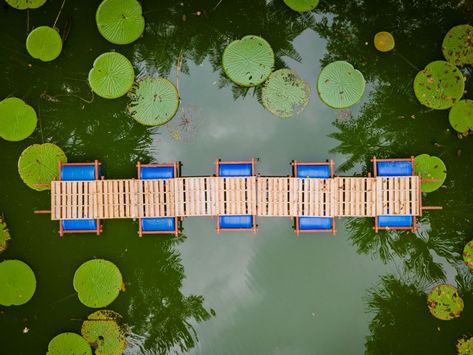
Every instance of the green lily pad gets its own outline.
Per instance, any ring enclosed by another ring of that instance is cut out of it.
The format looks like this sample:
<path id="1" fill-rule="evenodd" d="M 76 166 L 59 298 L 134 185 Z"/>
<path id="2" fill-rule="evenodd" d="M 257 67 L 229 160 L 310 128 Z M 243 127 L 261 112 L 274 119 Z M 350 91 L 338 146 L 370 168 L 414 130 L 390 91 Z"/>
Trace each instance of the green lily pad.
<path id="1" fill-rule="evenodd" d="M 94 62 L 93 67 L 90 71 L 88 77 L 89 84 L 94 92 L 103 98 L 112 99 L 120 97 L 126 94 L 132 87 L 135 75 L 133 67 L 130 61 L 126 57 L 119 53 L 115 52 L 107 52 L 97 57 Z"/>
<path id="2" fill-rule="evenodd" d="M 11 97 L 0 101 L 0 136 L 6 140 L 11 141 L 19 141 L 25 139 L 33 133 L 37 124 L 37 116 L 35 110 L 29 105 L 19 98 Z"/>
<path id="3" fill-rule="evenodd" d="M 26 185 L 33 189 L 38 191 L 49 190 L 50 186 L 38 186 L 36 185 L 50 184 L 53 179 L 58 175 L 58 161 L 67 162 L 67 158 L 63 150 L 54 144 L 48 143 L 43 144 L 33 144 L 25 149 L 20 156 L 18 163 L 18 168 L 20 176 Z"/>
<path id="4" fill-rule="evenodd" d="M 459 339 L 456 346 L 457 348 L 457 354 L 460 355 L 472 355 L 473 353 L 473 337 L 468 338 L 470 339 Z"/>
<path id="5" fill-rule="evenodd" d="M 109 261 L 101 259 L 93 259 L 82 264 L 76 271 L 74 275 L 73 284 L 74 288 L 78 293 L 79 300 L 85 305 L 92 308 L 99 308 L 107 306 L 115 300 L 123 288 L 123 281 L 121 273 L 117 266 L 113 263 Z"/>
<path id="6" fill-rule="evenodd" d="M 26 47 L 28 52 L 33 58 L 38 59 L 44 62 L 48 62 L 53 60 L 57 58 L 60 54 L 62 50 L 62 40 L 60 34 L 54 28 L 46 26 L 40 26 L 31 31 L 27 38 L 26 43 Z"/>
<path id="7" fill-rule="evenodd" d="M 270 45 L 265 39 L 254 35 L 244 36 L 241 40 L 232 41 L 225 49 L 222 60 L 223 68 L 227 76 L 235 83 L 242 86 L 255 86 L 260 84 L 266 80 L 272 72 L 274 65 L 274 53 Z"/>
<path id="8" fill-rule="evenodd" d="M 436 190 L 441 187 L 444 182 L 446 178 L 447 172 L 446 166 L 440 158 L 426 154 L 421 154 L 416 157 L 414 163 L 414 168 L 416 173 L 420 174 L 421 178 L 427 180 L 427 181 L 422 181 L 421 188 L 422 192 L 428 193 Z M 434 179 L 437 181 L 428 181 L 429 179 Z"/>
<path id="9" fill-rule="evenodd" d="M 11 6 L 17 9 L 23 10 L 26 9 L 34 9 L 38 8 L 42 6 L 46 3 L 46 0 L 6 0 L 7 3 Z"/>
<path id="10" fill-rule="evenodd" d="M 374 38 L 374 45 L 377 50 L 383 52 L 387 52 L 393 50 L 395 46 L 395 42 L 394 38 L 391 33 L 384 31 L 383 31 L 376 33 L 376 34 Z"/>
<path id="11" fill-rule="evenodd" d="M 317 85 L 318 92 L 321 99 L 324 103 L 333 108 L 347 108 L 359 102 L 363 95 L 365 90 L 365 80 L 361 72 L 355 69 L 350 63 L 343 61 L 335 61 L 324 67 L 318 76 Z"/>
<path id="12" fill-rule="evenodd" d="M 69 332 L 65 332 L 57 335 L 49 342 L 47 354 L 45 355 L 92 355 L 92 350 L 90 346 L 86 340 L 81 336 L 75 333 Z"/>
<path id="13" fill-rule="evenodd" d="M 144 125 L 155 126 L 164 124 L 173 118 L 177 111 L 179 104 L 179 95 L 177 90 L 173 84 L 168 80 L 164 78 L 156 78 L 148 77 L 138 81 L 130 94 L 131 102 L 128 109 L 131 115 L 135 120 Z"/>
<path id="14" fill-rule="evenodd" d="M 433 288 L 433 289 L 427 298 L 427 302 L 430 313 L 435 317 L 441 320 L 450 320 L 459 317 L 464 307 L 464 303 L 462 298 L 460 297 L 456 288 L 450 285 L 446 284 L 442 284 Z"/>
<path id="15" fill-rule="evenodd" d="M 139 38 L 144 31 L 145 23 L 142 13 L 142 9 L 140 3 L 135 0 L 104 0 L 99 6 L 96 13 L 96 21 L 98 30 L 103 37 L 108 41 L 115 44 L 128 44 L 133 42 Z"/>
<path id="16" fill-rule="evenodd" d="M 292 70 L 288 69 L 281 69 L 272 73 L 269 78 L 265 83 L 262 90 L 262 102 L 266 109 L 275 115 L 283 118 L 287 118 L 296 115 L 303 111 L 309 102 L 310 96 L 310 88 L 308 84 L 298 76 L 298 74 Z"/>
<path id="17" fill-rule="evenodd" d="M 473 100 L 460 100 L 452 107 L 449 113 L 449 121 L 452 127 L 457 131 L 461 133 L 469 132 L 468 131 L 473 129 Z"/>
<path id="18" fill-rule="evenodd" d="M 473 26 L 469 25 L 459 25 L 450 29 L 443 40 L 442 49 L 443 54 L 447 61 L 457 66 L 469 65 L 473 65 Z"/>
<path id="19" fill-rule="evenodd" d="M 29 301 L 34 294 L 36 287 L 36 279 L 33 271 L 27 264 L 19 260 L 6 260 L 0 263 L 0 305 L 6 306 L 17 305 L 22 305 Z"/>
<path id="20" fill-rule="evenodd" d="M 416 75 L 414 82 L 414 91 L 417 98 L 421 104 L 427 107 L 440 110 L 450 108 L 463 97 L 464 87 L 464 77 L 458 68 L 451 64 L 445 61 L 435 61 L 428 64 L 425 68 Z"/>
<path id="21" fill-rule="evenodd" d="M 463 252 L 463 259 L 467 266 L 472 270 L 473 270 L 473 240 L 472 240 L 465 245 Z"/>
<path id="22" fill-rule="evenodd" d="M 82 325 L 81 332 L 82 336 L 90 343 L 95 350 L 95 355 L 101 355 L 122 354 L 126 346 L 126 340 L 124 328 L 121 322 L 121 317 L 118 313 L 108 310 L 100 310 L 89 315 L 88 320 L 85 320 Z"/>
<path id="23" fill-rule="evenodd" d="M 10 234 L 6 223 L 0 215 L 0 253 L 6 250 L 8 246 L 9 240 L 11 240 Z"/>
<path id="24" fill-rule="evenodd" d="M 290 8 L 295 11 L 300 12 L 305 12 L 310 11 L 317 7 L 319 2 L 319 0 L 284 0 L 284 3 Z"/>

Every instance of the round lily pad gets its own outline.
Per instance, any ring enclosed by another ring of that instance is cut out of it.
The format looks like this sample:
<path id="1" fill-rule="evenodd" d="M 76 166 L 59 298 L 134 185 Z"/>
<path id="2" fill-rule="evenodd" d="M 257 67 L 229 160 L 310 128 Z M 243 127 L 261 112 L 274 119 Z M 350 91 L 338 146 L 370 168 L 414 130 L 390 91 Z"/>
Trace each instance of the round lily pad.
<path id="1" fill-rule="evenodd" d="M 38 191 L 49 190 L 50 186 L 38 186 L 36 185 L 49 184 L 58 175 L 58 161 L 67 162 L 66 154 L 57 145 L 49 143 L 44 144 L 35 144 L 28 147 L 21 153 L 18 163 L 18 168 L 20 176 L 26 185 L 33 189 Z"/>
<path id="2" fill-rule="evenodd" d="M 6 250 L 7 249 L 9 240 L 11 239 L 9 231 L 6 223 L 0 215 L 0 253 Z"/>
<path id="3" fill-rule="evenodd" d="M 134 119 L 142 124 L 152 126 L 160 125 L 164 124 L 173 118 L 177 111 L 179 104 L 179 95 L 177 90 L 173 84 L 168 80 L 164 78 L 156 78 L 148 77 L 138 81 L 130 94 L 131 102 L 128 109 L 131 115 Z"/>
<path id="4" fill-rule="evenodd" d="M 241 40 L 232 41 L 224 50 L 222 62 L 225 73 L 235 83 L 242 86 L 255 86 L 260 84 L 266 80 L 272 72 L 274 65 L 274 53 L 270 45 L 265 39 L 254 35 L 244 36 Z"/>
<path id="5" fill-rule="evenodd" d="M 144 31 L 145 23 L 142 13 L 142 9 L 140 3 L 136 0 L 104 0 L 99 6 L 96 13 L 96 21 L 98 30 L 103 37 L 108 41 L 115 44 L 128 44 L 133 42 L 139 38 Z"/>
<path id="6" fill-rule="evenodd" d="M 99 308 L 107 306 L 115 300 L 123 288 L 123 282 L 121 272 L 115 264 L 109 261 L 101 259 L 93 259 L 82 264 L 76 271 L 74 275 L 73 284 L 74 288 L 78 293 L 79 300 L 85 305 L 92 308 Z"/>
<path id="7" fill-rule="evenodd" d="M 26 47 L 28 52 L 33 58 L 38 59 L 44 62 L 48 62 L 53 60 L 57 58 L 60 54 L 62 50 L 62 41 L 61 37 L 58 32 L 54 28 L 46 26 L 40 26 L 31 31 L 27 38 L 26 43 Z"/>
<path id="8" fill-rule="evenodd" d="M 435 317 L 441 320 L 450 320 L 459 317 L 464 307 L 464 303 L 462 298 L 460 297 L 456 288 L 450 285 L 446 284 L 442 284 L 433 288 L 433 289 L 427 298 L 427 302 L 430 313 Z"/>
<path id="9" fill-rule="evenodd" d="M 11 6 L 17 9 L 23 10 L 26 9 L 35 9 L 40 7 L 46 3 L 46 0 L 6 0 L 7 3 Z"/>
<path id="10" fill-rule="evenodd" d="M 266 109 L 275 115 L 283 118 L 287 118 L 295 115 L 303 111 L 309 102 L 310 96 L 310 88 L 308 84 L 298 76 L 298 74 L 292 70 L 288 69 L 281 69 L 272 73 L 269 78 L 265 83 L 262 90 L 262 102 Z"/>
<path id="11" fill-rule="evenodd" d="M 473 240 L 472 240 L 465 245 L 463 252 L 463 259 L 467 266 L 472 270 L 473 270 Z"/>
<path id="12" fill-rule="evenodd" d="M 32 297 L 36 288 L 36 278 L 31 268 L 25 263 L 19 260 L 7 260 L 0 263 L 0 305 L 6 306 L 26 304 Z"/>
<path id="13" fill-rule="evenodd" d="M 81 336 L 75 333 L 69 332 L 65 332 L 57 335 L 49 342 L 47 354 L 45 355 L 92 355 L 92 350 L 90 346 L 86 340 Z"/>
<path id="14" fill-rule="evenodd" d="M 441 187 L 444 182 L 446 178 L 447 170 L 445 165 L 441 159 L 435 156 L 431 156 L 427 154 L 421 154 L 416 157 L 414 163 L 414 168 L 416 173 L 420 174 L 421 178 L 427 180 L 422 182 L 421 190 L 426 193 L 434 191 Z M 429 181 L 434 180 L 436 181 Z"/>
<path id="15" fill-rule="evenodd" d="M 459 339 L 456 346 L 457 348 L 457 354 L 460 355 L 472 355 L 473 353 L 473 337 L 468 338 L 470 339 Z"/>
<path id="16" fill-rule="evenodd" d="M 19 98 L 11 97 L 0 101 L 0 136 L 6 140 L 11 141 L 19 141 L 25 139 L 33 133 L 37 124 L 37 116 L 35 110 L 29 105 Z"/>
<path id="17" fill-rule="evenodd" d="M 376 34 L 374 38 L 374 45 L 377 50 L 383 52 L 388 52 L 394 49 L 395 45 L 395 41 L 394 38 L 391 33 L 384 31 L 383 31 L 376 33 Z"/>
<path id="18" fill-rule="evenodd" d="M 284 3 L 290 8 L 295 11 L 300 12 L 305 12 L 310 11 L 317 7 L 319 0 L 284 0 Z"/>
<path id="19" fill-rule="evenodd" d="M 452 127 L 457 131 L 461 133 L 469 132 L 468 131 L 473 129 L 473 100 L 460 100 L 452 107 L 449 113 L 449 121 Z"/>
<path id="20" fill-rule="evenodd" d="M 317 82 L 317 87 L 320 98 L 324 103 L 333 108 L 347 108 L 357 103 L 362 97 L 365 90 L 365 80 L 361 72 L 355 69 L 350 63 L 343 61 L 335 61 L 324 67 L 320 73 Z"/>
<path id="21" fill-rule="evenodd" d="M 473 26 L 469 25 L 459 25 L 450 29 L 443 40 L 442 49 L 443 54 L 447 61 L 457 66 L 469 65 L 473 65 Z"/>
<path id="22" fill-rule="evenodd" d="M 421 104 L 427 107 L 440 110 L 449 108 L 459 101 L 463 95 L 465 85 L 463 76 L 459 69 L 452 64 L 445 61 L 435 61 L 430 63 L 421 71 L 416 76 L 414 82 L 414 91 L 417 98 Z"/>
<path id="23" fill-rule="evenodd" d="M 125 332 L 121 322 L 121 317 L 118 313 L 108 310 L 100 310 L 89 315 L 88 319 L 83 322 L 81 330 L 82 336 L 94 347 L 96 355 L 122 354 L 126 346 Z"/>
<path id="24" fill-rule="evenodd" d="M 108 52 L 97 57 L 89 73 L 88 78 L 89 83 L 93 91 L 100 96 L 107 99 L 112 99 L 120 97 L 126 94 L 132 87 L 134 79 L 134 70 L 132 64 L 126 57 L 119 53 L 115 52 Z"/>

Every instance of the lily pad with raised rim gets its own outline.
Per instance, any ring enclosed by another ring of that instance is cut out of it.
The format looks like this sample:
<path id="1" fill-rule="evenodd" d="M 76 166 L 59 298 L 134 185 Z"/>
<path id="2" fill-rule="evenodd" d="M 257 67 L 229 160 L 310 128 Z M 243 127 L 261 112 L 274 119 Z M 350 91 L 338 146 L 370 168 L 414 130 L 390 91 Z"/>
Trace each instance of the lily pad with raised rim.
<path id="1" fill-rule="evenodd" d="M 363 95 L 365 90 L 365 80 L 361 72 L 355 69 L 350 63 L 343 61 L 337 61 L 329 64 L 322 69 L 318 77 L 317 84 L 317 90 L 322 101 L 329 106 L 333 108 L 347 108 L 359 102 Z"/>
<path id="2" fill-rule="evenodd" d="M 463 97 L 464 87 L 464 77 L 458 68 L 452 64 L 445 61 L 435 61 L 430 63 L 421 71 L 416 76 L 414 82 L 414 89 L 415 95 L 421 104 L 427 107 L 440 110 L 447 109 L 451 107 Z"/>
<path id="3" fill-rule="evenodd" d="M 6 3 L 13 7 L 14 8 L 21 10 L 30 9 L 34 9 L 38 8 L 42 6 L 46 3 L 46 0 L 6 0 Z"/>
<path id="4" fill-rule="evenodd" d="M 284 0 L 284 3 L 290 8 L 295 11 L 300 12 L 305 12 L 310 11 L 314 9 L 318 6 L 319 2 L 319 0 Z"/>
<path id="5" fill-rule="evenodd" d="M 6 250 L 8 246 L 8 244 L 11 239 L 9 231 L 6 223 L 2 217 L 0 215 L 0 253 Z"/>
<path id="6" fill-rule="evenodd" d="M 266 80 L 272 72 L 274 65 L 274 53 L 269 43 L 264 39 L 258 36 L 251 35 L 243 37 L 241 40 L 232 41 L 224 50 L 222 61 L 223 68 L 227 76 L 235 83 L 242 86 L 255 86 L 260 84 Z"/>
<path id="7" fill-rule="evenodd" d="M 128 108 L 131 115 L 135 120 L 144 125 L 155 126 L 164 124 L 173 118 L 177 111 L 179 104 L 179 95 L 177 90 L 171 82 L 165 78 L 156 78 L 148 77 L 138 81 L 130 93 L 131 102 Z"/>
<path id="8" fill-rule="evenodd" d="M 467 339 L 459 339 L 456 346 L 457 348 L 457 354 L 460 355 L 472 355 L 473 353 L 473 337 L 471 337 Z"/>
<path id="9" fill-rule="evenodd" d="M 285 118 L 293 116 L 302 112 L 309 102 L 310 96 L 310 88 L 306 81 L 302 80 L 297 73 L 289 69 L 281 69 L 272 73 L 264 85 L 262 91 L 262 101 L 265 108 L 273 114 L 280 117 Z"/>
<path id="10" fill-rule="evenodd" d="M 37 116 L 35 110 L 29 105 L 19 98 L 11 97 L 0 101 L 0 137 L 9 141 L 20 141 L 30 136 L 35 130 L 37 123 Z"/>
<path id="11" fill-rule="evenodd" d="M 33 58 L 38 59 L 44 62 L 48 62 L 53 60 L 57 58 L 60 54 L 62 50 L 62 40 L 60 34 L 54 28 L 47 26 L 40 26 L 31 31 L 27 38 L 26 43 L 26 47 L 28 52 Z"/>
<path id="12" fill-rule="evenodd" d="M 464 305 L 463 299 L 460 296 L 456 288 L 448 284 L 442 284 L 433 288 L 431 292 L 427 298 L 427 302 L 430 313 L 435 317 L 441 320 L 450 320 L 460 316 L 461 312 L 463 311 Z"/>
<path id="13" fill-rule="evenodd" d="M 414 163 L 414 168 L 416 173 L 420 174 L 421 178 L 426 181 L 422 181 L 421 188 L 422 192 L 428 193 L 436 190 L 441 187 L 445 180 L 446 179 L 447 171 L 446 167 L 443 161 L 439 158 L 435 156 L 431 156 L 427 154 L 421 154 L 416 157 Z M 436 180 L 434 181 L 428 181 L 430 180 Z"/>
<path id="14" fill-rule="evenodd" d="M 17 305 L 22 305 L 29 301 L 34 294 L 36 287 L 36 279 L 33 271 L 27 264 L 19 260 L 6 260 L 0 263 L 0 305 L 6 306 Z"/>
<path id="15" fill-rule="evenodd" d="M 115 44 L 128 44 L 133 42 L 139 38 L 144 31 L 145 23 L 142 13 L 142 9 L 140 3 L 135 0 L 104 0 L 99 6 L 96 13 L 96 21 L 98 30 L 103 37 L 108 41 Z"/>
<path id="16" fill-rule="evenodd" d="M 133 67 L 130 61 L 126 57 L 119 53 L 115 52 L 107 52 L 97 57 L 89 73 L 88 78 L 89 83 L 92 89 L 95 93 L 103 98 L 112 99 L 120 97 L 126 94 L 132 87 L 135 75 Z"/>
<path id="17" fill-rule="evenodd" d="M 58 175 L 58 161 L 67 162 L 67 158 L 64 152 L 57 145 L 49 143 L 44 144 L 35 144 L 28 147 L 21 153 L 18 163 L 18 169 L 20 176 L 27 186 L 38 191 L 49 190 L 50 186 L 38 186 L 36 185 L 50 184 L 53 179 Z"/>
<path id="18" fill-rule="evenodd" d="M 467 266 L 473 271 L 473 240 L 472 240 L 465 245 L 463 252 L 463 259 Z"/>
<path id="19" fill-rule="evenodd" d="M 374 37 L 374 45 L 377 50 L 383 52 L 388 52 L 394 49 L 395 45 L 395 41 L 394 38 L 391 33 L 385 31 L 381 31 L 381 32 L 376 33 Z"/>
<path id="20" fill-rule="evenodd" d="M 449 121 L 451 125 L 457 132 L 464 133 L 473 130 L 473 100 L 460 100 L 452 107 L 449 113 Z"/>
<path id="21" fill-rule="evenodd" d="M 447 61 L 457 66 L 469 65 L 473 65 L 473 26 L 469 25 L 459 25 L 450 29 L 443 40 L 442 49 L 443 54 Z"/>
<path id="22" fill-rule="evenodd" d="M 92 355 L 92 350 L 88 342 L 81 336 L 75 333 L 69 332 L 65 332 L 57 335 L 49 342 L 47 354 L 45 355 Z"/>

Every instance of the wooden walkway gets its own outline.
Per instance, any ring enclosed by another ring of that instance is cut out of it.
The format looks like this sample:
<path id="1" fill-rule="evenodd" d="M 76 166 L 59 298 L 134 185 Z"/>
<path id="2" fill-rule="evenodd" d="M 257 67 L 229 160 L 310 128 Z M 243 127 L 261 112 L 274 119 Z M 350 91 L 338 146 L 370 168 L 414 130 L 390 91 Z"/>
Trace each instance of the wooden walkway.
<path id="1" fill-rule="evenodd" d="M 53 181 L 51 185 L 51 214 L 53 220 L 72 219 L 105 219 L 163 217 L 216 216 L 221 215 L 249 215 L 283 217 L 310 216 L 345 217 L 374 217 L 380 215 L 420 215 L 421 209 L 420 177 L 416 176 L 402 177 L 338 177 L 327 179 L 318 179 L 286 177 L 185 177 L 166 180 L 135 180 Z"/>

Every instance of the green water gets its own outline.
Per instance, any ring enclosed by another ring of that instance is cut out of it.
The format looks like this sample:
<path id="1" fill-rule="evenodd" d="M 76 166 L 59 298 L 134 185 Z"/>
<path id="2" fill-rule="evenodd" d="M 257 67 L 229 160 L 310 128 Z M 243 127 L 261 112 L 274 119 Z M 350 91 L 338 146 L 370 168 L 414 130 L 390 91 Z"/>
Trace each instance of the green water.
<path id="1" fill-rule="evenodd" d="M 1 354 L 44 354 L 50 339 L 65 330 L 79 332 L 82 321 L 93 311 L 80 304 L 71 284 L 74 271 L 84 260 L 104 257 L 121 267 L 127 289 L 108 307 L 120 313 L 130 328 L 126 354 L 182 353 L 213 354 L 454 354 L 456 338 L 473 335 L 473 280 L 461 258 L 462 247 L 472 236 L 472 137 L 459 140 L 448 124 L 448 111 L 431 111 L 420 105 L 413 95 L 412 82 L 417 71 L 433 60 L 442 59 L 440 44 L 449 27 L 473 21 L 472 1 L 404 0 L 323 1 L 312 15 L 293 14 L 281 1 L 246 0 L 200 1 L 143 1 L 146 23 L 144 37 L 129 46 L 114 46 L 98 34 L 94 19 L 97 1 L 67 1 L 57 25 L 67 36 L 61 56 L 49 64 L 30 59 L 24 46 L 28 26 L 52 25 L 63 1 L 51 0 L 41 8 L 28 13 L 3 6 L 0 10 L 0 97 L 17 96 L 31 104 L 39 113 L 41 124 L 31 137 L 17 144 L 0 140 L 0 208 L 10 228 L 12 239 L 9 249 L 0 255 L 0 260 L 15 258 L 26 261 L 36 273 L 38 284 L 33 300 L 20 307 L 0 307 Z M 137 238 L 137 224 L 131 221 L 105 221 L 103 236 L 57 236 L 57 226 L 44 215 L 34 215 L 32 210 L 49 208 L 49 194 L 36 192 L 24 185 L 17 173 L 17 158 L 27 145 L 49 141 L 62 147 L 71 161 L 101 160 L 106 178 L 127 178 L 135 176 L 135 162 L 183 161 L 183 175 L 212 175 L 215 159 L 245 160 L 255 156 L 259 174 L 288 176 L 291 161 L 334 159 L 339 175 L 367 174 L 371 156 L 402 157 L 426 153 L 443 158 L 449 173 L 444 187 L 424 198 L 424 204 L 444 206 L 444 210 L 426 213 L 420 218 L 418 234 L 396 232 L 373 234 L 373 220 L 337 220 L 337 235 L 305 235 L 295 238 L 289 219 L 260 219 L 257 235 L 236 233 L 216 235 L 215 220 L 204 218 L 186 219 L 181 239 L 152 236 Z M 258 91 L 243 91 L 231 85 L 220 70 L 221 54 L 227 43 L 248 34 L 262 35 L 275 48 L 277 67 L 291 67 L 312 85 L 311 103 L 300 116 L 285 121 L 271 115 L 258 103 Z M 92 96 L 85 79 L 97 55 L 115 49 L 132 60 L 139 77 L 160 73 L 176 83 L 176 64 L 181 52 L 185 60 L 178 74 L 182 106 L 177 116 L 166 126 L 151 130 L 134 122 L 126 113 L 127 98 L 107 100 Z M 322 65 L 338 59 L 349 61 L 362 71 L 369 84 L 362 101 L 350 110 L 334 111 L 320 102 L 313 85 Z M 425 294 L 433 285 L 445 282 L 458 286 L 466 304 L 461 318 L 446 322 L 435 320 L 426 309 Z M 372 36 L 381 29 L 392 32 L 396 39 L 396 51 L 382 55 L 372 47 Z M 472 98 L 472 67 L 462 70 L 467 78 L 467 97 Z"/>

